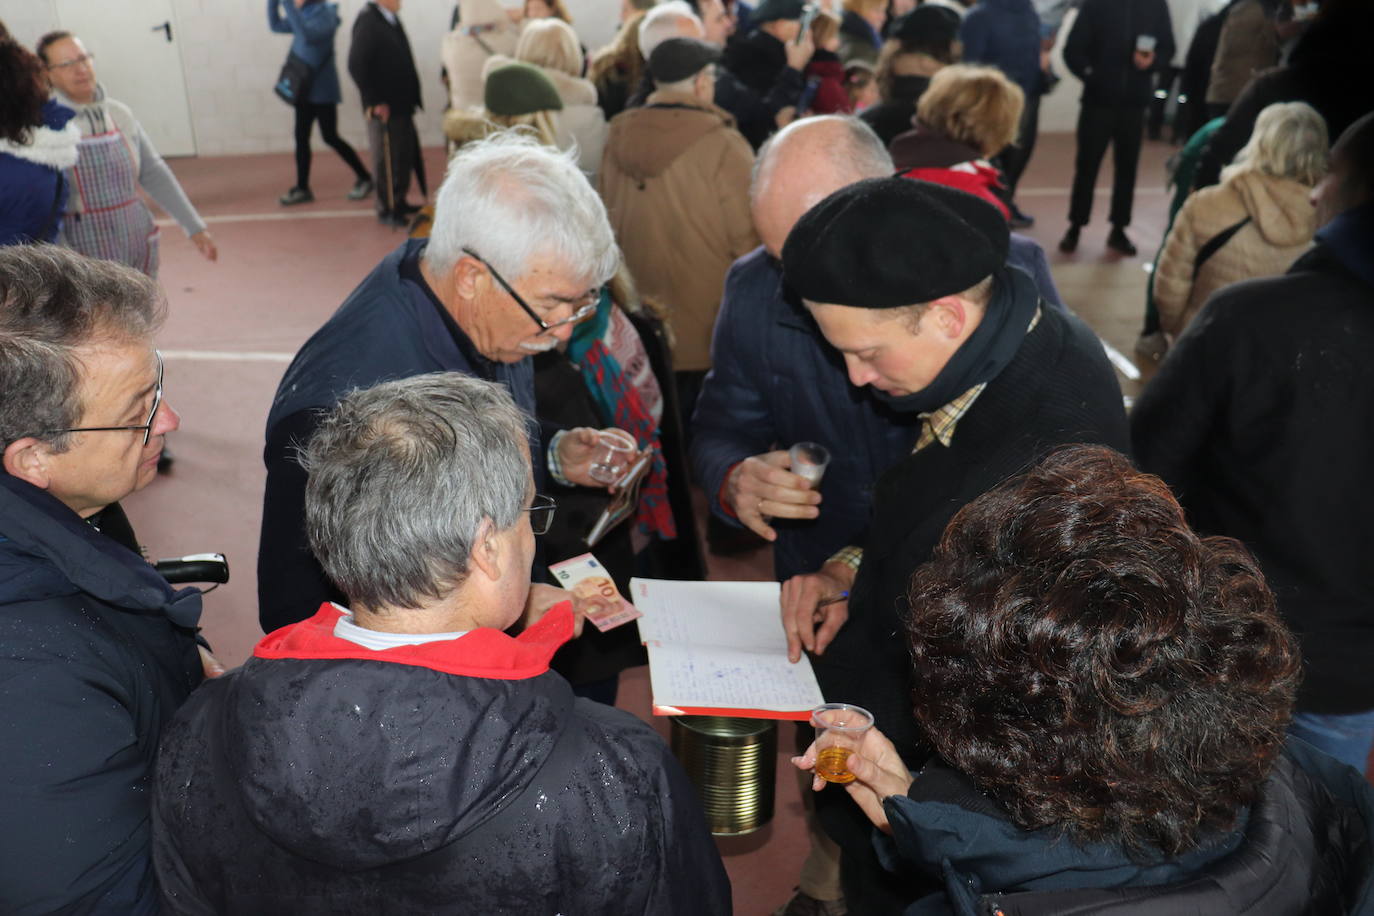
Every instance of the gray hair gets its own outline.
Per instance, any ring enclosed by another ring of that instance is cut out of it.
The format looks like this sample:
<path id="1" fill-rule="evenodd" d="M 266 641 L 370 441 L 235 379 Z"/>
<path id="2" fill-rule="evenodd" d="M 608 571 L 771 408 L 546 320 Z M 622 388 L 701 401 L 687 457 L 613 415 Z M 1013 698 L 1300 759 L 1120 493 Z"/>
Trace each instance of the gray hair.
<path id="1" fill-rule="evenodd" d="M 300 457 L 308 473 L 305 497 L 306 527 L 310 545 L 327 574 L 355 606 L 374 611 L 384 608 L 415 608 L 447 597 L 464 581 L 475 539 L 485 518 L 501 531 L 514 525 L 523 508 L 531 474 L 526 419 L 504 387 L 456 373 L 433 373 L 380 384 L 348 394 L 325 417 Z"/>
<path id="2" fill-rule="evenodd" d="M 685 20 L 693 22 L 701 34 L 705 32 L 701 19 L 685 0 L 668 0 L 654 6 L 645 14 L 638 27 L 639 48 L 646 62 L 657 46 L 668 39 L 680 36 L 678 23 Z"/>
<path id="3" fill-rule="evenodd" d="M 794 122 L 768 138 L 758 151 L 752 170 L 750 194 L 753 201 L 762 186 L 761 178 L 777 156 L 776 149 L 785 146 L 794 134 L 820 124 L 835 122 L 845 126 L 837 141 L 824 147 L 825 157 L 833 176 L 848 184 L 869 178 L 892 176 L 895 170 L 892 158 L 883 142 L 866 122 L 852 115 L 825 115 L 805 118 Z"/>
<path id="4" fill-rule="evenodd" d="M 0 247 L 0 450 L 26 436 L 38 437 L 60 452 L 70 446 L 70 434 L 40 435 L 43 431 L 75 427 L 83 412 L 80 396 L 82 370 L 73 350 L 102 341 L 150 341 L 165 317 L 165 304 L 157 284 L 144 274 L 115 262 L 91 259 L 52 244 Z"/>
<path id="5" fill-rule="evenodd" d="M 1329 139 L 1325 119 L 1313 108 L 1302 101 L 1270 104 L 1259 113 L 1249 140 L 1223 174 L 1223 178 L 1246 171 L 1256 171 L 1276 177 L 1294 180 L 1313 187 L 1327 171 Z"/>
<path id="6" fill-rule="evenodd" d="M 427 266 L 437 274 L 448 274 L 462 257 L 465 246 L 475 251 L 511 281 L 526 275 L 532 259 L 542 255 L 558 258 L 571 271 L 579 273 L 592 286 L 602 284 L 616 272 L 620 256 L 602 200 L 578 168 L 574 154 L 549 148 L 522 132 L 505 131 L 463 146 L 449 162 L 445 179 L 438 192 L 431 234 L 424 256 Z"/>

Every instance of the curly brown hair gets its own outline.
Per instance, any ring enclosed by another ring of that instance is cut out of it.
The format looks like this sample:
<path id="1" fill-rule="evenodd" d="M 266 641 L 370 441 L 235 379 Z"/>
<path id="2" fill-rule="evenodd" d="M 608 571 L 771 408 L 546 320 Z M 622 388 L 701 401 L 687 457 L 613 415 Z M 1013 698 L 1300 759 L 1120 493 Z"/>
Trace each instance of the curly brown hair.
<path id="1" fill-rule="evenodd" d="M 42 125 L 42 108 L 47 96 L 47 88 L 42 76 L 42 63 L 36 56 L 11 38 L 0 39 L 0 138 L 19 144 L 29 143 L 32 128 Z"/>
<path id="2" fill-rule="evenodd" d="M 962 509 L 949 524 L 931 560 L 912 577 L 908 632 L 915 674 L 915 716 L 938 754 L 1001 804 L 1022 829 L 1061 828 L 1077 841 L 1116 843 L 1140 855 L 1156 850 L 1171 857 L 1195 847 L 1208 834 L 1231 827 L 1240 809 L 1252 802 L 1282 746 L 1300 670 L 1297 644 L 1277 615 L 1274 600 L 1253 557 L 1234 539 L 1197 537 L 1162 480 L 1135 470 L 1121 454 L 1100 447 L 1076 446 L 1058 451 L 1029 472 L 994 488 Z"/>

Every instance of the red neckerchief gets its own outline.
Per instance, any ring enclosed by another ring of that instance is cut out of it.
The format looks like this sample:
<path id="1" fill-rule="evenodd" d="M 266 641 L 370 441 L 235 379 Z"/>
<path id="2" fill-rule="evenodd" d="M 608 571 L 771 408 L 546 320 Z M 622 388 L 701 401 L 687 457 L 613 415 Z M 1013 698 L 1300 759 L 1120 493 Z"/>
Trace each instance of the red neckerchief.
<path id="1" fill-rule="evenodd" d="M 514 638 L 494 628 L 478 628 L 456 639 L 432 642 L 383 650 L 373 650 L 336 636 L 333 629 L 345 612 L 330 602 L 323 603 L 315 615 L 306 620 L 277 630 L 263 638 L 254 649 L 253 656 L 265 659 L 347 659 L 380 661 L 426 668 L 454 675 L 511 680 L 532 678 L 548 671 L 550 658 L 573 634 L 572 602 L 568 600 L 555 605 L 537 622 Z"/>

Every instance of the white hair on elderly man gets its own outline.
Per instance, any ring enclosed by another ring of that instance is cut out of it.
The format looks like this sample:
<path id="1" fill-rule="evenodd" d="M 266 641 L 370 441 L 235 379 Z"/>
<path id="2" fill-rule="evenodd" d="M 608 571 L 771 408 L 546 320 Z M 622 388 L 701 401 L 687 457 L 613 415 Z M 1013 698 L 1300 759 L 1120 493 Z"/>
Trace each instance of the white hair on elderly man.
<path id="1" fill-rule="evenodd" d="M 424 257 L 427 267 L 444 275 L 463 257 L 463 248 L 474 250 L 506 277 L 514 279 L 524 276 L 532 259 L 546 255 L 562 262 L 571 273 L 585 276 L 588 287 L 604 284 L 617 271 L 620 255 L 601 199 L 577 166 L 575 153 L 555 150 L 520 132 L 506 131 L 462 147 L 450 161 L 436 200 L 434 223 Z"/>
<path id="2" fill-rule="evenodd" d="M 415 608 L 450 595 L 465 579 L 471 551 L 484 518 L 503 531 L 515 523 L 526 503 L 530 478 L 527 420 L 504 387 L 457 373 L 430 373 L 356 390 L 345 397 L 325 417 L 300 457 L 308 472 L 305 505 L 309 543 L 325 571 L 358 609 Z"/>
<path id="3" fill-rule="evenodd" d="M 698 35 L 704 34 L 704 28 L 699 17 L 685 0 L 668 0 L 651 7 L 638 26 L 638 35 L 641 54 L 646 60 L 662 42 L 674 37 L 685 37 L 680 25 L 684 21 L 689 21 L 695 24 Z"/>

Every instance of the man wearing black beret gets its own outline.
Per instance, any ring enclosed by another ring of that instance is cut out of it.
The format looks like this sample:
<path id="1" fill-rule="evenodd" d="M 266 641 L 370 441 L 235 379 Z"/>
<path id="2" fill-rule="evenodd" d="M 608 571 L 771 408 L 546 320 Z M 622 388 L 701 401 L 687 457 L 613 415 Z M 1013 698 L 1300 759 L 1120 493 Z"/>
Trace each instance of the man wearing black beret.
<path id="1" fill-rule="evenodd" d="M 867 707 L 914 770 L 926 757 L 911 711 L 911 663 L 903 636 L 907 587 L 913 571 L 927 559 L 949 520 L 961 507 L 1062 444 L 1085 442 L 1129 450 L 1129 436 L 1118 383 L 1098 339 L 1079 319 L 1043 305 L 1029 276 L 1005 266 L 1009 233 L 1005 222 L 991 205 L 958 190 L 903 178 L 875 178 L 845 187 L 806 212 L 789 235 L 783 250 L 783 274 L 831 346 L 843 357 L 852 385 L 872 387 L 874 396 L 896 411 L 918 417 L 923 425 L 913 451 L 879 477 L 873 497 L 873 515 L 862 550 L 840 551 L 818 574 L 795 577 L 783 586 L 784 620 L 804 617 L 837 632 L 827 649 L 812 659 L 826 699 Z M 849 911 L 870 914 L 899 912 L 913 897 L 877 864 L 866 819 L 844 795 L 824 792 L 817 804 L 822 822 L 842 849 L 841 878 Z M 821 601 L 847 593 L 850 599 L 821 606 Z"/>

